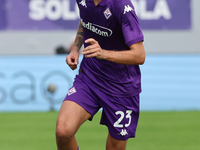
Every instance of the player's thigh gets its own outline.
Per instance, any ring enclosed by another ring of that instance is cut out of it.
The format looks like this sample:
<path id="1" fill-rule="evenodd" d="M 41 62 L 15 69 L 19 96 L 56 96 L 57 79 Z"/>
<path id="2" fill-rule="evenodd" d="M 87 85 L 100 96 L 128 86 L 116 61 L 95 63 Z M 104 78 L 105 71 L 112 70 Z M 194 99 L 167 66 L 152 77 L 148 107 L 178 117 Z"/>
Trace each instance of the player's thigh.
<path id="1" fill-rule="evenodd" d="M 118 140 L 114 138 L 109 134 L 108 135 L 106 145 L 106 150 L 125 150 L 126 148 L 127 140 Z"/>
<path id="2" fill-rule="evenodd" d="M 91 118 L 91 114 L 89 113 L 82 107 L 76 103 L 75 102 L 66 100 L 67 101 L 64 101 L 60 109 L 57 121 L 56 131 L 57 133 L 61 133 L 65 134 L 66 132 L 70 134 L 71 135 L 75 134 L 78 129 L 81 125 L 83 123 L 90 118 Z"/>

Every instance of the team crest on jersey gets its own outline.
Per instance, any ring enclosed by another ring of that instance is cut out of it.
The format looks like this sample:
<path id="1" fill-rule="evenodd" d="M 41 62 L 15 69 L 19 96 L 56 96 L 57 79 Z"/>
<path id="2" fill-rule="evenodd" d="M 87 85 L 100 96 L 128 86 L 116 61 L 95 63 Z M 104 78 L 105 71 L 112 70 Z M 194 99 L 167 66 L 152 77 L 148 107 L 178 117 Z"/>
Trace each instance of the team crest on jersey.
<path id="1" fill-rule="evenodd" d="M 75 87 L 72 87 L 68 92 L 68 96 L 72 94 L 76 93 L 76 91 Z"/>
<path id="2" fill-rule="evenodd" d="M 109 9 L 108 7 L 104 12 L 104 17 L 105 15 L 106 19 L 109 19 L 110 18 L 112 14 L 110 10 Z"/>

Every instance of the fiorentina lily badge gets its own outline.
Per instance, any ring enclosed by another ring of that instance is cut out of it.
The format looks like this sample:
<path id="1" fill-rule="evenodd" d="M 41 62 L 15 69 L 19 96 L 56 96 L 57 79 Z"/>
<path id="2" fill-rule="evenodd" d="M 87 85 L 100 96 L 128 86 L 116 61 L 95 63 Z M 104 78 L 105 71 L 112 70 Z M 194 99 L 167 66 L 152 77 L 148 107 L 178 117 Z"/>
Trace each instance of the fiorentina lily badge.
<path id="1" fill-rule="evenodd" d="M 110 10 L 109 9 L 108 7 L 104 12 L 104 17 L 105 15 L 106 19 L 109 19 L 110 18 L 112 14 Z"/>

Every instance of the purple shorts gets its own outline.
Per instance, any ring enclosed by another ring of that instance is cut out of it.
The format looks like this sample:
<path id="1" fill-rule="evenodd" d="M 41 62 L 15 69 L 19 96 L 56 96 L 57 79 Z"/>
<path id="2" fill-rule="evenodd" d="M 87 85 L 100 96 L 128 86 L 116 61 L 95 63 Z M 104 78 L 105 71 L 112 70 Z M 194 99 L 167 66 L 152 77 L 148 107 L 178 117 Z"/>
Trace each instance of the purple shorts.
<path id="1" fill-rule="evenodd" d="M 88 112 L 93 116 L 97 113 L 100 108 L 103 108 L 103 110 L 100 124 L 106 125 L 108 128 L 110 135 L 114 138 L 120 140 L 126 140 L 131 137 L 135 137 L 135 134 L 138 122 L 139 114 L 139 94 L 135 96 L 129 97 L 114 97 L 103 92 L 94 86 L 94 85 L 86 83 L 86 81 L 82 79 L 82 75 L 79 74 L 76 78 L 73 85 L 69 90 L 67 95 L 64 100 L 69 100 L 75 102 L 81 106 Z"/>

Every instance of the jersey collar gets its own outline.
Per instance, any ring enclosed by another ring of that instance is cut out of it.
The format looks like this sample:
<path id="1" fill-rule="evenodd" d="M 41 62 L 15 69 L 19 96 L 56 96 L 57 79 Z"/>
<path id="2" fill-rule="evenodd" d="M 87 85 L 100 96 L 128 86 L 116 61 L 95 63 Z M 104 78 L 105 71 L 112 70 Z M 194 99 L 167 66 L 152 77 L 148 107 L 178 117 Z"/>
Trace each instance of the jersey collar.
<path id="1" fill-rule="evenodd" d="M 101 0 L 101 2 L 97 5 L 104 6 L 111 0 Z M 87 0 L 89 1 L 93 3 L 94 3 L 94 0 Z"/>

